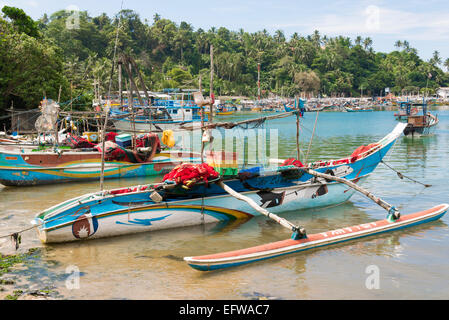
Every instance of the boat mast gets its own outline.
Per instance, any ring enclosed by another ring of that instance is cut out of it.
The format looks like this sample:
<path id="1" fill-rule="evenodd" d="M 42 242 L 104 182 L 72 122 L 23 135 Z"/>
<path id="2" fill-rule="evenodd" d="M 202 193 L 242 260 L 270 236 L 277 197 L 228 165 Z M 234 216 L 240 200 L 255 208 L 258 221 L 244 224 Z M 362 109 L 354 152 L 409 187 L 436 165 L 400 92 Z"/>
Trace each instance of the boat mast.
<path id="1" fill-rule="evenodd" d="M 116 56 L 118 44 L 119 31 L 121 22 L 123 5 L 123 0 L 122 0 L 121 5 L 120 14 L 118 22 L 116 35 L 114 51 L 112 65 L 110 80 L 109 79 L 108 98 L 107 106 L 105 109 L 105 118 L 102 133 L 102 138 L 101 136 L 102 142 L 101 164 L 100 187 L 100 191 L 104 191 L 104 178 L 105 156 L 105 132 L 107 128 L 108 118 L 111 106 L 110 97 L 112 82 L 112 78 L 116 61 Z"/>
<path id="2" fill-rule="evenodd" d="M 213 45 L 211 45 L 210 48 L 210 102 L 211 100 L 210 107 L 209 122 L 212 123 L 213 121 L 213 107 L 214 103 L 211 103 L 214 101 L 213 96 L 214 96 L 213 91 L 213 82 L 214 74 L 213 55 Z"/>
<path id="3" fill-rule="evenodd" d="M 258 105 L 260 108 L 260 63 L 258 63 Z"/>
<path id="4" fill-rule="evenodd" d="M 122 88 L 122 62 L 120 59 L 118 62 L 118 79 L 119 91 L 120 109 L 121 110 L 123 106 Z"/>

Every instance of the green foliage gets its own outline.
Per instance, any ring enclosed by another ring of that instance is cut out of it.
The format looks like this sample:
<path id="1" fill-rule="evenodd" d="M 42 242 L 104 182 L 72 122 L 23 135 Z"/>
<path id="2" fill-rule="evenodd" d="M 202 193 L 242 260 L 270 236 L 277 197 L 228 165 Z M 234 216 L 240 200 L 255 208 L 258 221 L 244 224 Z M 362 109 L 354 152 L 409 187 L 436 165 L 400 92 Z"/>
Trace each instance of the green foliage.
<path id="1" fill-rule="evenodd" d="M 31 17 L 27 16 L 25 12 L 21 9 L 13 7 L 5 6 L 2 9 L 5 18 L 9 18 L 20 33 L 24 33 L 32 37 L 39 37 L 40 35 L 37 27 L 37 23 L 33 21 Z"/>

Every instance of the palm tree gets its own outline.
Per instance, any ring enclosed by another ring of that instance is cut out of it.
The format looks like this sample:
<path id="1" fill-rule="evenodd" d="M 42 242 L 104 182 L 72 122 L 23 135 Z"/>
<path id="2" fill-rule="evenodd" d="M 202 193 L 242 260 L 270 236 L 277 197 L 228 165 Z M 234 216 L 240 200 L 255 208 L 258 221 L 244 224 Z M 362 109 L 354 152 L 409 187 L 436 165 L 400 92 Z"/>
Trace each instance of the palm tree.
<path id="1" fill-rule="evenodd" d="M 444 64 L 443 64 L 446 68 L 449 73 L 449 58 L 447 58 L 444 62 Z"/>
<path id="2" fill-rule="evenodd" d="M 403 45 L 401 40 L 397 40 L 394 45 L 396 47 L 399 49 L 403 46 L 401 45 Z"/>
<path id="3" fill-rule="evenodd" d="M 368 38 L 365 38 L 363 42 L 364 48 L 366 51 L 367 49 L 367 48 L 371 46 L 373 43 L 372 39 L 370 37 L 366 37 Z"/>
<path id="4" fill-rule="evenodd" d="M 442 62 L 442 60 L 440 56 L 439 57 L 439 53 L 438 51 L 434 51 L 433 55 L 429 62 L 433 65 L 436 66 L 436 65 L 440 65 Z"/>

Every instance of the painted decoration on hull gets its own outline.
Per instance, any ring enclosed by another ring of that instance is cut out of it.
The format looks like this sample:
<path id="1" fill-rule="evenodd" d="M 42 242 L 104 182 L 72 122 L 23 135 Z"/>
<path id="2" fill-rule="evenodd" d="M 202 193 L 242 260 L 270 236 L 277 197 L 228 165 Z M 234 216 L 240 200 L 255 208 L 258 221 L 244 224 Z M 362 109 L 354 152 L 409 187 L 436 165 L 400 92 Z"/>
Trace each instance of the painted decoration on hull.
<path id="1" fill-rule="evenodd" d="M 85 239 L 90 237 L 95 234 L 98 229 L 98 222 L 97 218 L 96 218 L 89 213 L 85 213 L 87 214 L 80 215 L 75 221 L 72 225 L 72 233 L 75 238 L 80 239 Z"/>
<path id="2" fill-rule="evenodd" d="M 116 224 L 127 225 L 134 225 L 147 226 L 151 226 L 153 221 L 159 221 L 163 220 L 168 217 L 172 215 L 170 214 L 166 215 L 161 217 L 149 219 L 139 219 L 129 220 L 128 218 L 128 223 L 119 221 L 116 221 Z"/>

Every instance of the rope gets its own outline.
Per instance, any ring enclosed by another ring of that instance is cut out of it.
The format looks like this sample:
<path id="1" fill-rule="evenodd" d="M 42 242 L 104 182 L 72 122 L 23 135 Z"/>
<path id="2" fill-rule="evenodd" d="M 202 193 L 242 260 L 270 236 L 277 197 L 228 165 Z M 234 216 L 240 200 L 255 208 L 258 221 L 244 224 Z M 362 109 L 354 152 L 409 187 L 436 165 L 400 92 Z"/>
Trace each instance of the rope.
<path id="1" fill-rule="evenodd" d="M 382 163 L 393 171 L 397 173 L 398 177 L 402 180 L 405 178 L 410 180 L 414 182 L 424 186 L 426 188 L 433 186 L 429 184 L 425 184 L 407 176 L 406 176 L 400 172 L 393 168 L 382 160 L 380 162 Z"/>
<path id="2" fill-rule="evenodd" d="M 312 134 L 309 144 L 307 152 L 305 159 L 305 163 L 307 163 L 307 162 L 311 148 L 311 145 L 314 137 L 317 124 L 319 112 L 317 112 L 316 117 L 316 118 Z"/>

